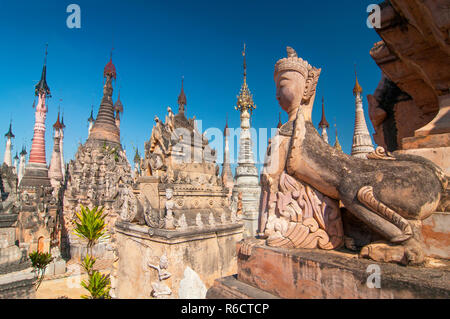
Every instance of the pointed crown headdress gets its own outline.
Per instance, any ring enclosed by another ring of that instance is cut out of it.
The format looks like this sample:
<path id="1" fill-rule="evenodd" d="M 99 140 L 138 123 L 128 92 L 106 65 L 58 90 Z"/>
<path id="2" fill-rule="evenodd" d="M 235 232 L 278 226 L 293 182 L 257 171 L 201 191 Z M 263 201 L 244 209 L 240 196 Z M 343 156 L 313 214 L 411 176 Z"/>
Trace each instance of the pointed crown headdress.
<path id="1" fill-rule="evenodd" d="M 298 57 L 297 53 L 292 47 L 286 46 L 287 58 L 283 58 L 277 61 L 275 65 L 274 74 L 274 80 L 280 72 L 287 71 L 295 71 L 300 73 L 306 80 L 306 85 L 303 98 L 303 102 L 307 102 L 311 98 L 315 91 L 321 71 L 321 69 L 316 68 L 310 65 L 307 61 L 302 59 Z"/>

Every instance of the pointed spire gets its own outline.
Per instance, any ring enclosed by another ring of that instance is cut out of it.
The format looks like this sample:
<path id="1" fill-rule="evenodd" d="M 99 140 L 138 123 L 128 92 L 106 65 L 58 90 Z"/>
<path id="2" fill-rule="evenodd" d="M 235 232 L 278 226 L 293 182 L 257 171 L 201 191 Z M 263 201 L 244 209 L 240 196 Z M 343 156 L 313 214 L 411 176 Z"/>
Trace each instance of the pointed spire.
<path id="1" fill-rule="evenodd" d="M 16 154 L 14 158 L 14 160 L 18 160 L 19 159 L 17 151 Z"/>
<path id="2" fill-rule="evenodd" d="M 242 54 L 243 56 L 243 67 L 244 73 L 243 71 L 244 80 L 243 78 L 244 83 L 246 82 L 246 78 L 247 74 L 246 69 L 247 69 L 246 64 L 246 44 L 244 43 Z"/>
<path id="3" fill-rule="evenodd" d="M 361 94 L 363 92 L 362 88 L 359 83 L 358 81 L 356 67 L 356 63 L 355 66 L 355 85 L 353 90 L 353 94 L 356 96 L 357 94 Z"/>
<path id="4" fill-rule="evenodd" d="M 239 95 L 237 97 L 237 106 L 234 108 L 237 110 L 242 110 L 247 109 L 251 111 L 254 109 L 256 109 L 256 105 L 254 104 L 252 95 L 248 87 L 246 80 L 247 73 L 246 58 L 246 47 L 244 42 L 244 49 L 242 53 L 243 57 L 243 64 L 244 74 L 243 83 L 241 87 Z"/>
<path id="5" fill-rule="evenodd" d="M 322 116 L 321 120 L 319 124 L 319 128 L 327 128 L 329 127 L 329 123 L 327 121 L 325 117 L 324 104 L 324 97 L 322 97 Z"/>
<path id="6" fill-rule="evenodd" d="M 61 120 L 61 124 L 63 129 L 66 127 L 64 123 L 64 114 L 63 112 Z"/>
<path id="7" fill-rule="evenodd" d="M 281 112 L 279 112 L 279 121 L 277 125 L 277 128 L 281 128 L 282 124 L 283 126 L 281 119 Z"/>
<path id="8" fill-rule="evenodd" d="M 40 81 L 36 84 L 35 89 L 35 95 L 38 96 L 41 94 L 45 94 L 47 98 L 48 97 L 51 97 L 51 93 L 46 81 L 46 70 L 47 54 L 47 50 L 48 44 L 46 44 L 45 52 L 44 63 Z"/>
<path id="9" fill-rule="evenodd" d="M 93 105 L 91 107 L 91 111 L 89 119 L 88 117 L 88 122 L 91 123 L 95 122 L 95 120 L 93 116 Z"/>
<path id="10" fill-rule="evenodd" d="M 141 158 L 139 152 L 138 148 L 136 148 L 136 152 L 134 158 L 134 163 L 136 164 L 140 163 Z"/>
<path id="11" fill-rule="evenodd" d="M 123 105 L 120 99 L 120 89 L 118 93 L 118 98 L 114 105 L 114 110 L 115 108 L 116 113 L 123 113 Z"/>
<path id="12" fill-rule="evenodd" d="M 186 96 L 184 92 L 184 76 L 182 76 L 181 86 L 181 90 L 179 95 L 178 98 L 178 102 L 179 108 L 178 112 L 180 113 L 184 113 L 185 111 L 185 105 L 187 105 L 187 101 Z"/>
<path id="13" fill-rule="evenodd" d="M 58 114 L 57 119 L 53 126 L 54 129 L 57 130 L 61 130 L 63 127 L 60 121 L 60 113 L 58 110 Z"/>
<path id="14" fill-rule="evenodd" d="M 229 136 L 229 132 L 228 121 L 228 115 L 226 115 L 226 124 L 224 130 L 224 136 Z"/>
<path id="15" fill-rule="evenodd" d="M 90 126 L 88 141 L 91 145 L 93 143 L 97 145 L 100 143 L 104 143 L 107 141 L 121 146 L 120 139 L 120 131 L 116 124 L 115 113 L 112 97 L 113 92 L 112 79 L 116 77 L 116 71 L 115 67 L 112 63 L 112 57 L 109 62 L 105 67 L 104 72 L 104 76 L 107 78 L 103 88 L 103 95 L 99 110 L 95 122 L 92 127 L 92 130 Z"/>
<path id="16" fill-rule="evenodd" d="M 111 50 L 110 56 L 110 60 L 107 64 L 104 69 L 104 77 L 106 77 L 109 75 L 111 78 L 116 79 L 116 69 L 113 63 L 112 62 L 112 53 L 114 49 L 113 47 Z"/>
<path id="17" fill-rule="evenodd" d="M 12 132 L 12 121 L 10 121 L 9 129 L 7 133 L 6 132 L 5 137 L 10 138 L 15 138 L 15 136 Z"/>
<path id="18" fill-rule="evenodd" d="M 338 125 L 334 124 L 335 128 L 335 134 L 336 136 L 334 148 L 339 151 L 342 152 L 343 152 L 342 148 L 339 142 L 338 135 L 337 126 Z"/>
<path id="19" fill-rule="evenodd" d="M 20 153 L 21 156 L 26 156 L 27 154 L 26 147 L 24 144 Z"/>

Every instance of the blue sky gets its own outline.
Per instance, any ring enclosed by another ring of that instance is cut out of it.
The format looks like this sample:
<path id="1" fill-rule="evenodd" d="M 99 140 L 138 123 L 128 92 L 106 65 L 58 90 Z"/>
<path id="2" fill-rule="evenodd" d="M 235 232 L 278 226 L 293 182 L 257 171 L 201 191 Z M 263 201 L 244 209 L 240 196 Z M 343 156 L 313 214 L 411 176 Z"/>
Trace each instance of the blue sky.
<path id="1" fill-rule="evenodd" d="M 253 114 L 252 124 L 256 129 L 275 127 L 281 110 L 275 98 L 273 68 L 276 61 L 286 55 L 285 47 L 289 45 L 296 49 L 299 55 L 314 66 L 322 68 L 312 120 L 316 126 L 321 118 L 321 97 L 325 97 L 326 117 L 331 126 L 330 142 L 334 144 L 334 122 L 338 125 L 340 143 L 347 154 L 351 151 L 354 117 L 354 63 L 357 64 L 359 82 L 364 90 L 364 95 L 373 93 L 382 74 L 368 53 L 374 43 L 380 40 L 375 31 L 366 26 L 366 6 L 377 1 L 348 0 L 332 1 L 265 1 L 247 0 L 233 1 L 120 1 L 42 0 L 38 1 L 10 1 L 3 3 L 0 15 L 0 31 L 3 47 L 0 51 L 1 74 L 0 79 L 0 133 L 6 134 L 11 116 L 15 135 L 14 152 L 20 150 L 24 141 L 30 151 L 34 120 L 34 86 L 39 80 L 42 68 L 45 46 L 48 42 L 47 81 L 52 92 L 46 124 L 47 162 L 51 158 L 52 134 L 51 126 L 55 121 L 60 103 L 66 125 L 64 157 L 67 161 L 73 158 L 79 142 L 84 142 L 87 136 L 87 121 L 92 105 L 97 113 L 102 96 L 103 70 L 114 45 L 113 58 L 117 71 L 114 95 L 115 100 L 120 87 L 124 111 L 121 127 L 122 142 L 131 161 L 137 145 L 142 153 L 144 142 L 150 138 L 154 115 L 164 119 L 168 105 L 176 111 L 182 76 L 187 97 L 187 115 L 202 120 L 202 128 L 215 127 L 223 129 L 227 114 L 230 127 L 239 127 L 239 113 L 234 108 L 242 81 L 242 46 L 245 41 L 247 48 L 248 83 L 257 107 Z M 73 2 L 81 7 L 81 29 L 68 29 L 66 7 Z M 369 131 L 374 132 L 367 113 L 367 99 L 363 97 Z M 0 141 L 0 153 L 2 157 L 6 141 L 3 137 Z M 282 113 L 282 120 L 287 121 L 287 115 Z M 223 158 L 219 149 L 218 162 Z"/>

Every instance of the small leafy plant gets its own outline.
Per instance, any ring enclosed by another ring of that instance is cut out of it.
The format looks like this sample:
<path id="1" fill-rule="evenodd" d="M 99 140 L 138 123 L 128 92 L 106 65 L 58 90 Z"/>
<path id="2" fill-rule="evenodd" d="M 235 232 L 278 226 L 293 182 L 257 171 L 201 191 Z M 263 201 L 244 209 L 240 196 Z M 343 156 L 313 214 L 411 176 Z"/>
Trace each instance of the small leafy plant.
<path id="1" fill-rule="evenodd" d="M 80 212 L 76 214 L 77 219 L 75 222 L 74 233 L 79 237 L 87 241 L 87 253 L 82 263 L 82 265 L 88 275 L 88 281 L 82 281 L 81 286 L 90 292 L 90 296 L 86 295 L 80 296 L 85 299 L 110 299 L 109 292 L 111 287 L 109 275 L 103 275 L 98 271 L 93 269 L 97 258 L 93 258 L 93 246 L 102 238 L 107 238 L 106 224 L 105 221 L 106 214 L 103 213 L 104 208 L 103 207 L 99 209 L 97 206 L 92 209 L 80 205 Z"/>
<path id="2" fill-rule="evenodd" d="M 35 288 L 37 291 L 42 282 L 44 277 L 45 271 L 47 267 L 53 260 L 54 259 L 50 253 L 45 253 L 37 251 L 35 251 L 29 254 L 30 261 L 31 259 L 33 269 L 37 276 L 37 279 L 35 283 Z"/>

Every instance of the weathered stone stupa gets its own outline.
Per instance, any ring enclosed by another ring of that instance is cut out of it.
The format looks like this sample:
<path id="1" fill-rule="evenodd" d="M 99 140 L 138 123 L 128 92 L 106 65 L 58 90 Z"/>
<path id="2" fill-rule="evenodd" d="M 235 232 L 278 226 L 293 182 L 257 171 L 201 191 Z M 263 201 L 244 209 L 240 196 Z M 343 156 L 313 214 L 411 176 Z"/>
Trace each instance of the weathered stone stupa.
<path id="1" fill-rule="evenodd" d="M 31 148 L 29 161 L 25 169 L 24 175 L 19 186 L 22 189 L 27 189 L 31 191 L 37 187 L 50 187 L 50 181 L 48 177 L 48 169 L 46 160 L 45 143 L 45 133 L 46 129 L 45 124 L 46 115 L 48 111 L 46 104 L 46 98 L 51 97 L 50 89 L 46 81 L 46 65 L 47 49 L 45 55 L 44 64 L 40 81 L 38 83 L 35 87 L 35 95 L 38 96 L 38 103 L 35 112 L 35 122 L 33 140 Z"/>
<path id="2" fill-rule="evenodd" d="M 234 202 L 237 202 L 239 193 L 242 193 L 243 216 L 245 236 L 255 236 L 258 222 L 258 213 L 261 189 L 259 182 L 258 171 L 256 167 L 252 147 L 252 139 L 250 129 L 250 119 L 252 112 L 256 107 L 246 81 L 246 76 L 245 43 L 243 54 L 244 59 L 243 63 L 244 73 L 243 83 L 238 97 L 237 106 L 234 108 L 240 112 L 241 127 L 239 145 L 238 166 L 236 167 L 235 180 L 232 197 Z"/>
<path id="3" fill-rule="evenodd" d="M 365 119 L 363 106 L 362 99 L 362 87 L 360 86 L 355 70 L 355 86 L 353 90 L 353 93 L 355 97 L 355 103 L 356 107 L 355 116 L 355 123 L 351 155 L 360 158 L 367 158 L 368 154 L 374 151 L 370 133 L 369 133 Z"/>
<path id="4" fill-rule="evenodd" d="M 216 153 L 209 145 L 207 138 L 199 131 L 194 118 L 185 117 L 186 96 L 182 85 L 181 92 L 178 98 L 178 114 L 173 114 L 171 107 L 167 108 L 168 113 L 163 123 L 157 116 L 149 141 L 145 143 L 145 154 L 141 167 L 141 175 L 121 211 L 121 220 L 116 223 L 117 239 L 114 246 L 119 258 L 112 272 L 112 293 L 119 298 L 148 298 L 152 296 L 158 298 L 204 298 L 208 287 L 212 285 L 214 279 L 224 274 L 233 274 L 236 270 L 236 260 L 235 245 L 242 237 L 243 227 L 235 213 L 231 211 L 227 188 L 223 185 L 216 159 Z"/>
<path id="5" fill-rule="evenodd" d="M 6 140 L 7 138 L 5 151 L 4 155 L 4 159 L 3 163 L 7 164 L 8 166 L 12 166 L 12 138 L 14 138 L 15 137 L 13 133 L 12 132 L 12 124 L 10 123 L 9 129 L 7 133 L 5 135 Z"/>
<path id="6" fill-rule="evenodd" d="M 50 252 L 53 246 L 59 244 L 58 236 L 59 238 L 58 221 L 59 217 L 58 204 L 60 199 L 58 189 L 53 188 L 50 181 L 46 159 L 45 144 L 45 121 L 48 110 L 46 103 L 46 99 L 51 97 L 50 89 L 46 81 L 46 67 L 47 47 L 46 49 L 44 63 L 41 78 L 35 88 L 35 95 L 38 96 L 38 103 L 35 107 L 35 119 L 34 132 L 30 154 L 29 161 L 26 166 L 23 176 L 20 180 L 19 189 L 19 213 L 17 225 L 18 229 L 17 238 L 21 246 L 25 248 L 29 251 L 39 250 L 43 252 Z"/>
<path id="7" fill-rule="evenodd" d="M 66 254 L 76 258 L 82 254 L 83 246 L 72 232 L 75 214 L 80 208 L 80 204 L 88 207 L 103 206 L 107 215 L 108 230 L 111 235 L 110 239 L 103 240 L 94 248 L 94 252 L 98 258 L 114 258 L 109 245 L 113 237 L 114 230 L 113 225 L 124 202 L 123 197 L 124 190 L 131 187 L 132 180 L 131 173 L 131 168 L 125 155 L 120 142 L 120 131 L 116 124 L 112 96 L 113 91 L 112 80 L 116 78 L 116 70 L 111 58 L 104 70 L 105 82 L 103 92 L 104 93 L 95 123 L 85 144 L 79 146 L 74 160 L 70 162 L 68 167 L 67 186 L 64 198 L 64 224 L 63 239 Z"/>
<path id="8" fill-rule="evenodd" d="M 0 299 L 19 298 L 34 298 L 35 294 L 35 289 L 33 284 L 36 278 L 34 273 L 31 268 L 31 262 L 25 258 L 27 253 L 27 250 L 21 250 L 16 244 L 16 222 L 18 218 L 17 199 L 16 186 L 17 188 L 17 177 L 10 166 L 2 165 L 0 168 L 0 260 Z"/>

